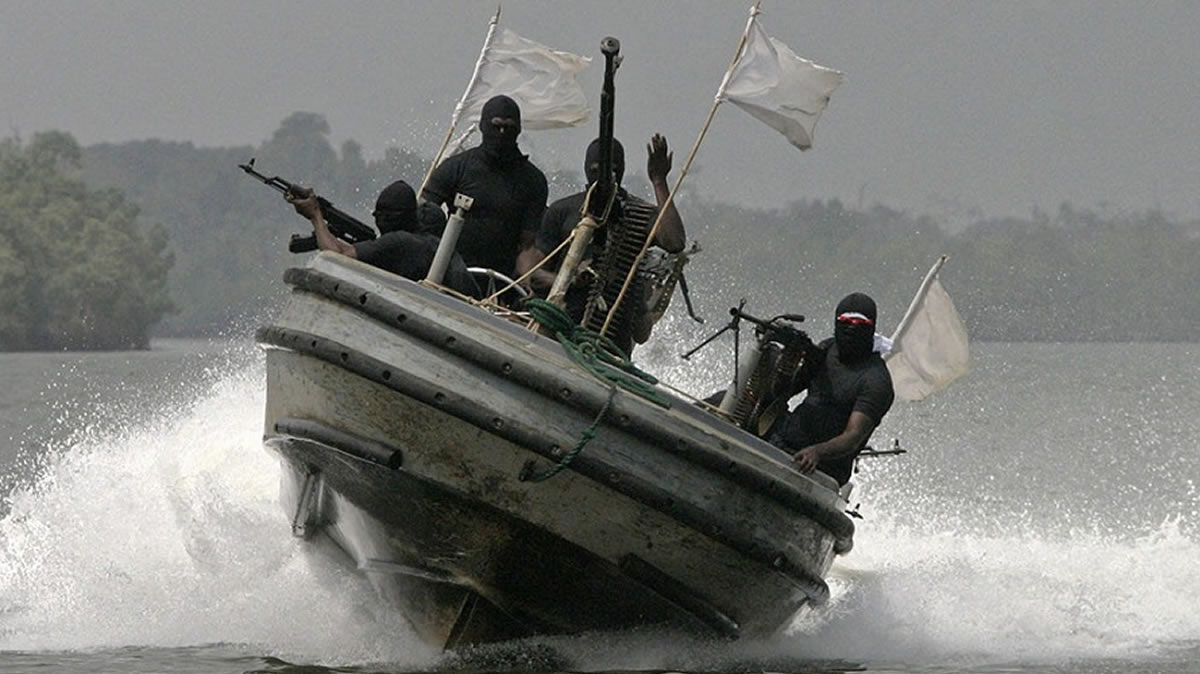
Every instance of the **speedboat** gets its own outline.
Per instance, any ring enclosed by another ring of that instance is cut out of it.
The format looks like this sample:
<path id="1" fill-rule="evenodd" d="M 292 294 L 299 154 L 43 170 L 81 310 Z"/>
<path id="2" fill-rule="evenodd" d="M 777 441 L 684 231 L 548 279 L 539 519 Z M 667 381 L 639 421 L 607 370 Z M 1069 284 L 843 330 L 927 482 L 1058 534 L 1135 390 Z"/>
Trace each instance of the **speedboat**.
<path id="1" fill-rule="evenodd" d="M 256 333 L 266 355 L 265 445 L 281 459 L 281 502 L 297 538 L 329 537 L 430 645 L 447 648 L 523 637 L 658 626 L 722 638 L 766 637 L 786 627 L 800 610 L 829 597 L 825 575 L 835 556 L 851 549 L 854 529 L 843 493 L 831 477 L 794 471 L 789 456 L 726 417 L 647 377 L 599 372 L 564 343 L 533 328 L 518 316 L 490 311 L 421 282 L 414 282 L 337 254 L 324 252 L 284 275 L 291 292 L 277 318 Z"/>

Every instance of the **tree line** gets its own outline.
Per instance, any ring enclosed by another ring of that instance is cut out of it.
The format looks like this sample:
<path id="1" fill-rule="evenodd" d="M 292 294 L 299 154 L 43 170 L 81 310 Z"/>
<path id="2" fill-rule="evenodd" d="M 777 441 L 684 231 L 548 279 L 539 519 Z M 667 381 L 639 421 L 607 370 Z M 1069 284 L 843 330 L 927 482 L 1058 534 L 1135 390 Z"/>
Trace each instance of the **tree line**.
<path id="1" fill-rule="evenodd" d="M 168 235 L 163 226 L 139 223 L 139 208 L 118 189 L 90 189 L 80 177 L 81 148 L 72 137 L 60 131 L 36 134 L 28 144 L 11 138 L 0 142 L 0 350 L 122 350 L 148 347 L 151 328 L 174 307 L 167 293 L 167 276 L 174 257 L 167 249 Z"/>
<path id="2" fill-rule="evenodd" d="M 877 299 L 885 332 L 896 325 L 929 267 L 943 253 L 951 257 L 940 275 L 974 341 L 1091 341 L 1197 341 L 1196 326 L 1200 324 L 1200 297 L 1190 291 L 1200 280 L 1200 222 L 1177 223 L 1156 212 L 1103 215 L 1064 204 L 1054 215 L 1034 211 L 1029 218 L 981 219 L 960 232 L 948 233 L 929 216 L 916 216 L 881 206 L 855 211 L 834 200 L 802 200 L 778 210 L 749 210 L 718 204 L 693 206 L 686 222 L 708 224 L 699 235 L 714 254 L 714 265 L 688 264 L 700 285 L 724 291 L 723 306 L 757 294 L 771 310 L 825 316 L 846 293 L 860 289 Z"/>
<path id="3" fill-rule="evenodd" d="M 65 132 L 40 133 L 27 144 L 11 138 L 0 145 L 0 349 L 145 348 L 150 336 L 243 336 L 268 319 L 284 296 L 283 270 L 306 259 L 286 252 L 287 237 L 305 225 L 274 191 L 244 175 L 236 166 L 256 157 L 258 170 L 313 187 L 344 210 L 367 221 L 377 192 L 397 177 L 419 185 L 430 160 L 410 150 L 390 147 L 378 159 L 367 159 L 356 141 L 331 145 L 329 124 L 317 113 L 297 112 L 285 118 L 270 138 L 256 146 L 213 148 L 153 140 L 81 147 Z M 964 229 L 949 233 L 934 218 L 880 206 L 852 209 L 836 199 L 801 199 L 780 208 L 760 209 L 710 201 L 689 190 L 677 198 L 690 235 L 702 248 L 685 270 L 699 312 L 714 318 L 745 297 L 751 313 L 796 312 L 823 316 L 848 291 L 872 293 L 894 326 L 928 266 L 942 253 L 952 257 L 941 276 L 975 341 L 1193 341 L 1200 318 L 1200 296 L 1185 291 L 1200 282 L 1200 223 L 1176 221 L 1159 212 L 1105 213 L 1064 204 L 1055 214 L 1032 212 L 1028 218 L 981 219 Z M 577 171 L 548 172 L 552 199 L 582 187 Z M 652 194 L 641 177 L 626 179 L 635 193 Z"/>

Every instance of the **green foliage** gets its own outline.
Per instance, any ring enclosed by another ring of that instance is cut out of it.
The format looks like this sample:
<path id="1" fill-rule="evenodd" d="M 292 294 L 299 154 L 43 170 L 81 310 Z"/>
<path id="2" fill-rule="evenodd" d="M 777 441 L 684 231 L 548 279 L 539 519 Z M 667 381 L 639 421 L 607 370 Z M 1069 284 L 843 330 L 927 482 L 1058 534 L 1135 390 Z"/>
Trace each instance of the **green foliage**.
<path id="1" fill-rule="evenodd" d="M 159 325 L 156 333 L 169 336 L 248 334 L 266 320 L 285 292 L 280 278 L 286 268 L 306 259 L 286 252 L 290 234 L 311 232 L 310 225 L 287 205 L 279 193 L 245 175 L 237 166 L 254 158 L 259 171 L 311 187 L 345 211 L 370 225 L 375 196 L 388 184 L 400 178 L 418 187 L 428 167 L 428 160 L 406 150 L 389 147 L 381 159 L 367 161 L 358 142 L 346 141 L 337 152 L 329 142 L 329 125 L 321 115 L 301 111 L 286 117 L 271 137 L 257 147 L 198 148 L 189 143 L 173 143 L 154 140 L 90 146 L 84 151 L 83 168 L 90 183 L 122 189 L 138 203 L 147 217 L 165 224 L 177 261 L 169 277 L 169 289 L 179 311 Z"/>
<path id="2" fill-rule="evenodd" d="M 828 333 L 827 320 L 839 298 L 854 290 L 868 292 L 880 303 L 882 328 L 894 327 L 927 269 L 941 253 L 952 256 L 941 276 L 975 340 L 1193 340 L 1200 320 L 1200 294 L 1172 291 L 1200 285 L 1200 225 L 1173 223 L 1160 213 L 1111 215 L 1065 205 L 1054 215 L 1036 211 L 1027 219 L 985 219 L 956 234 L 948 234 L 933 219 L 878 206 L 865 210 L 851 209 L 838 200 L 800 200 L 780 209 L 755 209 L 709 202 L 686 190 L 677 200 L 691 237 L 704 249 L 686 268 L 698 313 L 718 321 L 743 298 L 754 315 L 801 312 L 809 316 L 814 337 Z M 287 235 L 309 229 L 277 193 L 246 177 L 236 166 L 256 156 L 259 170 L 310 186 L 344 210 L 368 223 L 376 194 L 396 178 L 419 186 L 430 160 L 396 146 L 385 149 L 381 159 L 367 160 L 359 143 L 346 141 L 336 150 L 329 140 L 330 127 L 321 115 L 300 111 L 284 119 L 272 136 L 257 147 L 209 148 L 153 140 L 87 147 L 82 153 L 83 174 L 91 184 L 119 189 L 139 205 L 145 218 L 163 224 L 176 258 L 167 283 L 178 310 L 156 329 L 161 335 L 247 334 L 264 322 L 283 296 L 282 271 L 306 259 L 286 253 Z M 29 321 L 23 293 L 48 292 L 47 286 L 28 289 L 29 260 L 9 237 L 0 236 L 0 299 L 12 310 L 0 317 L 0 338 Z M 69 166 L 73 145 L 59 136 L 47 139 L 27 161 Z M 574 170 L 548 175 L 555 198 L 579 189 L 580 177 Z M 71 218 L 50 210 L 46 232 Z"/>
<path id="3" fill-rule="evenodd" d="M 72 136 L 59 131 L 37 134 L 26 147 L 11 138 L 0 145 L 0 303 L 0 350 L 121 349 L 148 347 L 150 328 L 172 309 L 164 284 L 173 258 L 166 251 L 166 232 L 157 226 L 143 228 L 137 223 L 138 209 L 121 192 L 110 189 L 95 191 L 76 178 L 82 151 Z"/>
<path id="4" fill-rule="evenodd" d="M 952 258 L 940 275 L 974 339 L 986 341 L 1193 341 L 1200 318 L 1200 295 L 1177 290 L 1195 287 L 1200 278 L 1200 236 L 1156 212 L 1110 217 L 1064 205 L 1056 219 L 1037 212 L 1029 219 L 983 220 L 955 236 L 944 232 L 934 221 L 878 206 L 869 211 L 849 211 L 837 200 L 796 202 L 784 211 L 747 210 L 720 204 L 680 204 L 691 236 L 701 240 L 707 250 L 687 267 L 692 286 L 710 291 L 696 301 L 704 315 L 719 315 L 743 297 L 749 298 L 748 310 L 756 314 L 799 312 L 816 318 L 810 329 L 814 335 L 827 335 L 834 305 L 843 295 L 857 290 L 869 293 L 879 302 L 884 332 L 895 326 L 929 266 L 944 252 Z"/>

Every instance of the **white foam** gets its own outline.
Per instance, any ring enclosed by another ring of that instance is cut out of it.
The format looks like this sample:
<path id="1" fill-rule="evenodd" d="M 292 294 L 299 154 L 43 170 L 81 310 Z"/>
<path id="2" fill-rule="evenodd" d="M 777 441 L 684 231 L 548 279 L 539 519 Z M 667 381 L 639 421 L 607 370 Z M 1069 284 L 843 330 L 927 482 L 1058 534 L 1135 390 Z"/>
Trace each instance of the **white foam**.
<path id="1" fill-rule="evenodd" d="M 261 445 L 264 386 L 261 353 L 231 358 L 223 373 L 192 394 L 192 401 L 164 400 L 160 411 L 144 423 L 72 440 L 66 446 L 52 449 L 36 482 L 9 495 L 11 509 L 0 525 L 0 650 L 90 649 L 129 646 L 172 647 L 215 643 L 248 644 L 281 657 L 330 662 L 399 661 L 421 662 L 433 656 L 412 637 L 403 621 L 383 607 L 363 578 L 336 564 L 334 554 L 314 554 L 313 546 L 293 539 L 277 500 L 279 464 Z"/>
<path id="2" fill-rule="evenodd" d="M 1089 535 L 1051 541 L 1033 536 L 993 537 L 952 530 L 940 534 L 914 533 L 904 527 L 883 522 L 861 525 L 854 552 L 835 563 L 831 580 L 833 595 L 828 605 L 798 622 L 789 648 L 812 656 L 917 662 L 966 659 L 1039 661 L 1150 655 L 1196 640 L 1200 633 L 1200 619 L 1193 607 L 1200 605 L 1200 582 L 1195 573 L 1200 546 L 1180 534 L 1177 521 L 1168 521 L 1153 535 L 1136 541 L 1110 540 Z"/>

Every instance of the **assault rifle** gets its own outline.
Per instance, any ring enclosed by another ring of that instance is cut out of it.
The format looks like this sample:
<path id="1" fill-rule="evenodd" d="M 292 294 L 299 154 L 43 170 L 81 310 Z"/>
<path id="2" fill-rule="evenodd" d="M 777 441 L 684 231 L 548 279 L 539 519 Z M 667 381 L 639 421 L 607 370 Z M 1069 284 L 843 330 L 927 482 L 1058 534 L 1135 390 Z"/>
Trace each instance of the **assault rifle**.
<path id="1" fill-rule="evenodd" d="M 316 196 L 319 207 L 331 233 L 336 237 L 352 244 L 376 238 L 376 233 L 372 228 L 336 207 L 324 197 Z M 254 167 L 255 160 L 253 157 L 248 163 L 239 164 L 239 168 L 256 179 L 284 194 L 290 193 L 298 196 L 304 194 L 303 188 L 277 176 L 268 177 L 258 172 Z M 318 246 L 314 235 L 293 234 L 289 241 L 288 250 L 292 253 L 302 253 L 316 250 Z"/>

